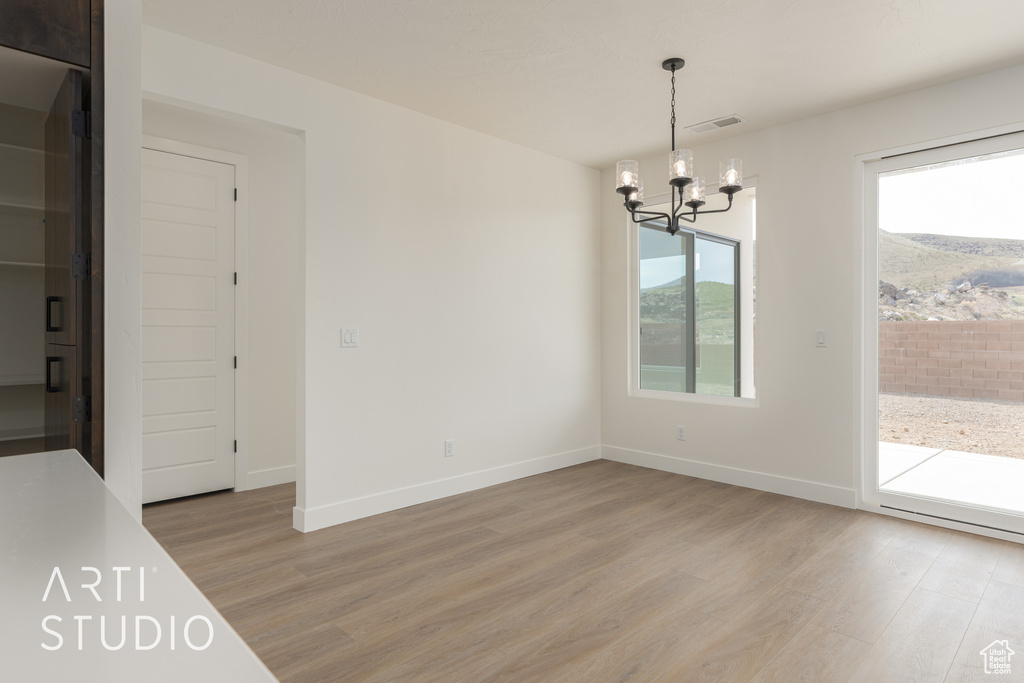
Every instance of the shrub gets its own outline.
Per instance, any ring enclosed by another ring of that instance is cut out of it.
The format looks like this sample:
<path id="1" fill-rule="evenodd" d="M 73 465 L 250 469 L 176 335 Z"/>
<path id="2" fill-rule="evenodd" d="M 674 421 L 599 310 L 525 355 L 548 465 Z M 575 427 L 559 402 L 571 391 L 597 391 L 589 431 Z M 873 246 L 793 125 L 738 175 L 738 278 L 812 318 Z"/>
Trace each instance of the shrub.
<path id="1" fill-rule="evenodd" d="M 967 279 L 973 287 L 985 282 L 992 287 L 1011 287 L 1024 285 L 1024 270 L 1017 268 L 992 268 L 972 271 L 952 280 L 949 284 L 958 285 Z"/>

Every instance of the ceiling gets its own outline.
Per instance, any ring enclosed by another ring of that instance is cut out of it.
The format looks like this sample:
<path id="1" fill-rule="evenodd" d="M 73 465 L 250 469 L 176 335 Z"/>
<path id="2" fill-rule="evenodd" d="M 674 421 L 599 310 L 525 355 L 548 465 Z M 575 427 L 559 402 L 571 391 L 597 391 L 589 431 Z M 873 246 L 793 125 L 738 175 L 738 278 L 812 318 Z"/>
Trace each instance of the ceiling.
<path id="1" fill-rule="evenodd" d="M 678 128 L 737 113 L 745 123 L 703 135 L 681 131 L 678 146 L 689 146 L 1024 62 L 1024 3 L 1019 0 L 711 0 L 144 0 L 143 22 L 594 168 L 604 168 L 621 158 L 640 158 L 668 150 L 669 74 L 659 67 L 665 57 L 682 56 L 688 64 L 678 75 L 677 113 Z"/>

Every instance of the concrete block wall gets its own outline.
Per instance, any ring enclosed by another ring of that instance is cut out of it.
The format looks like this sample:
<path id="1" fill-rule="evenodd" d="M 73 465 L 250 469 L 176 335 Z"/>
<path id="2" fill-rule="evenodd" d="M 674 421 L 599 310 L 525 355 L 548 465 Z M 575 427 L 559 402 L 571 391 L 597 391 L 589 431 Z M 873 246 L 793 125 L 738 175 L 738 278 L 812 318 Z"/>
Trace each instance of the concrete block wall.
<path id="1" fill-rule="evenodd" d="M 879 388 L 884 393 L 916 393 L 930 395 L 1024 401 L 1024 320 L 959 322 L 949 321 L 907 322 L 901 321 L 879 322 Z"/>

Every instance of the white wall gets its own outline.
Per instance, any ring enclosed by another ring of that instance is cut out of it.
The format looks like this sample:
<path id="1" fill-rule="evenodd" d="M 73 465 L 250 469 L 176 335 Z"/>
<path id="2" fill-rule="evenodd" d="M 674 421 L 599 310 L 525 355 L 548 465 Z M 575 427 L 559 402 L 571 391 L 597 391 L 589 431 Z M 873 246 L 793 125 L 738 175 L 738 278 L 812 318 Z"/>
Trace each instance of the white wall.
<path id="1" fill-rule="evenodd" d="M 600 257 L 598 172 L 147 26 L 144 30 L 143 89 L 157 96 L 204 108 L 246 116 L 305 132 L 305 225 L 299 236 L 300 355 L 297 434 L 299 477 L 296 526 L 309 529 L 597 457 L 600 434 Z M 359 328 L 361 347 L 340 349 L 340 328 Z M 456 440 L 456 456 L 443 458 L 444 439 Z"/>
<path id="2" fill-rule="evenodd" d="M 106 0 L 104 8 L 105 50 L 105 246 L 104 250 L 105 324 L 105 480 L 108 486 L 137 518 L 141 518 L 141 461 L 140 457 L 141 423 L 141 359 L 139 348 L 141 325 L 140 278 L 141 242 L 141 0 Z"/>
<path id="3" fill-rule="evenodd" d="M 238 264 L 245 271 L 248 290 L 248 352 L 243 361 L 248 375 L 248 488 L 295 480 L 296 357 L 298 234 L 301 214 L 303 147 L 298 135 L 269 126 L 216 117 L 163 103 L 143 101 L 143 134 L 245 155 L 248 161 L 248 264 Z"/>
<path id="4" fill-rule="evenodd" d="M 861 226 L 857 219 L 859 166 L 856 155 L 1024 121 L 1024 67 L 1016 67 L 744 135 L 695 149 L 698 171 L 712 176 L 721 158 L 742 157 L 746 175 L 757 175 L 757 393 L 760 407 L 749 408 L 633 398 L 626 396 L 628 323 L 627 306 L 626 215 L 614 190 L 614 168 L 602 172 L 601 191 L 603 237 L 602 432 L 604 456 L 845 505 L 855 505 L 860 459 L 858 394 L 864 370 L 860 358 Z M 665 157 L 642 161 L 641 176 L 665 178 Z M 829 348 L 815 349 L 814 332 L 823 328 L 829 332 Z M 688 426 L 687 442 L 675 440 L 675 425 Z M 705 217 L 701 227 L 714 233 L 714 217 Z"/>

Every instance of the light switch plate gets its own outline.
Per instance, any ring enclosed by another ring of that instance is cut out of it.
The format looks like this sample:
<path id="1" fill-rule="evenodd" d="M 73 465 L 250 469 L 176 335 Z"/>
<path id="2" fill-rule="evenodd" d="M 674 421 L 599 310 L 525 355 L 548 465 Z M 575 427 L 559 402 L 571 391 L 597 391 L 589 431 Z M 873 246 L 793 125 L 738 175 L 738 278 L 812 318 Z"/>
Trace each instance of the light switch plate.
<path id="1" fill-rule="evenodd" d="M 817 330 L 816 333 L 816 348 L 827 348 L 827 331 L 823 330 Z"/>
<path id="2" fill-rule="evenodd" d="M 341 329 L 341 346 L 344 348 L 355 347 L 359 347 L 359 334 L 358 329 Z"/>

